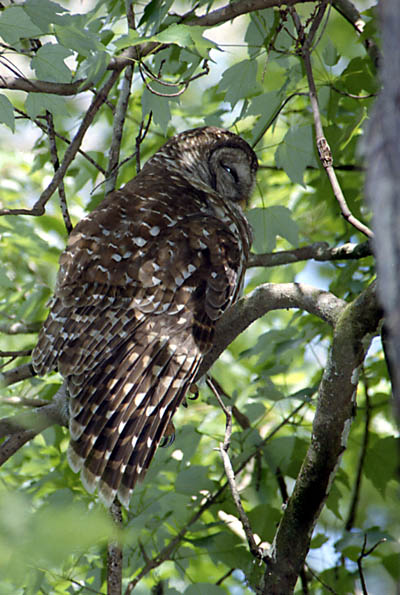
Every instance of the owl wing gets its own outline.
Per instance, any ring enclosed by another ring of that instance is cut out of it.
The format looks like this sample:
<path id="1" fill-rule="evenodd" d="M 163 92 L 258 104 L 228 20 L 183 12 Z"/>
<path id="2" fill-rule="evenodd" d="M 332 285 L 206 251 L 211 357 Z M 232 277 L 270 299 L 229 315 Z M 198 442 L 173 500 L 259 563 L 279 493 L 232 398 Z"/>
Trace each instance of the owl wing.
<path id="1" fill-rule="evenodd" d="M 97 487 L 104 502 L 109 506 L 117 493 L 126 507 L 136 481 L 144 476 L 165 429 L 194 379 L 202 357 L 210 349 L 215 322 L 236 296 L 241 274 L 238 241 L 225 224 L 215 217 L 177 211 L 173 216 L 157 205 L 151 209 L 146 205 L 146 218 L 140 210 L 142 201 L 138 200 L 136 206 L 142 217 L 126 217 L 127 206 L 122 205 L 119 221 L 112 220 L 101 210 L 75 228 L 60 262 L 61 266 L 54 301 L 33 356 L 34 365 L 40 374 L 57 366 L 66 379 L 70 394 L 70 438 L 69 459 L 73 470 L 82 469 L 82 480 L 90 492 Z"/>

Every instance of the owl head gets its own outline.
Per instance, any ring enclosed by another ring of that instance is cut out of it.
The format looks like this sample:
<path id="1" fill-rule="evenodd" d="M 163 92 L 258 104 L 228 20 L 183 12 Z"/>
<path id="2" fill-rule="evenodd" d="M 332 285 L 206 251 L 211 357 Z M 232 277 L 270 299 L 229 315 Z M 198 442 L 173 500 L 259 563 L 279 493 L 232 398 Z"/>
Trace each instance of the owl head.
<path id="1" fill-rule="evenodd" d="M 166 174 L 182 176 L 193 185 L 207 191 L 212 190 L 220 196 L 236 203 L 247 204 L 255 183 L 255 178 L 258 166 L 257 158 L 252 148 L 239 136 L 225 129 L 210 126 L 192 129 L 179 134 L 171 138 L 146 164 L 142 171 L 144 175 L 149 167 L 163 168 Z"/>

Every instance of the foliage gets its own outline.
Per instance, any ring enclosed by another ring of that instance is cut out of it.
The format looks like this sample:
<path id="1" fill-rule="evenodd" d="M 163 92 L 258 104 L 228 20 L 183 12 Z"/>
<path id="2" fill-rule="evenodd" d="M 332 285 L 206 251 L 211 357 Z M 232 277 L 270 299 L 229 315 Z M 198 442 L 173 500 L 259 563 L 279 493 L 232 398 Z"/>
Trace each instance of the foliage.
<path id="1" fill-rule="evenodd" d="M 108 162 L 110 146 L 116 146 L 114 130 L 122 112 L 123 131 L 116 186 L 126 183 L 143 163 L 170 135 L 201 124 L 229 127 L 255 146 L 261 167 L 249 217 L 255 232 L 254 253 L 284 252 L 285 265 L 248 267 L 245 295 L 264 283 L 308 282 L 350 303 L 366 289 L 374 277 L 373 256 L 298 260 L 297 249 L 326 241 L 331 248 L 365 242 L 364 234 L 344 219 L 315 147 L 315 115 L 310 108 L 308 76 L 295 19 L 288 9 L 274 7 L 230 13 L 241 1 L 229 6 L 212 27 L 216 2 L 150 2 L 138 5 L 105 0 L 78 5 L 41 0 L 27 0 L 0 9 L 1 55 L 0 138 L 0 247 L 0 352 L 4 373 L 29 361 L 25 353 L 33 347 L 54 285 L 59 256 L 68 234 L 58 198 L 40 202 L 54 175 L 55 155 L 61 165 L 94 96 L 114 74 L 116 79 L 105 103 L 90 114 L 92 124 L 62 180 L 73 225 L 103 198 L 105 178 L 115 172 Z M 229 488 L 218 448 L 225 436 L 225 416 L 211 390 L 203 383 L 200 398 L 176 414 L 177 438 L 173 447 L 159 450 L 144 483 L 136 489 L 129 512 L 123 511 L 123 529 L 119 536 L 124 548 L 123 588 L 136 578 L 135 593 L 145 593 L 162 582 L 165 594 L 248 593 L 260 586 L 265 566 L 251 555 Z M 310 443 L 318 389 L 334 333 L 327 321 L 301 307 L 296 310 L 278 310 L 259 318 L 228 347 L 211 370 L 226 405 L 233 406 L 234 423 L 229 453 L 243 505 L 253 531 L 265 545 L 271 543 Z M 377 337 L 363 362 L 353 423 L 339 469 L 313 534 L 310 550 L 295 592 L 356 593 L 362 576 L 371 592 L 392 592 L 399 577 L 399 549 L 397 439 L 382 345 Z M 96 498 L 88 495 L 66 462 L 67 428 L 54 425 L 35 437 L 3 465 L 0 489 L 0 593 L 106 593 L 107 540 L 115 539 L 115 529 Z M 348 14 L 336 10 L 334 1 L 315 36 L 311 57 L 322 126 L 333 155 L 336 174 L 352 215 L 368 225 L 371 217 L 363 199 L 363 135 L 378 86 L 373 49 L 377 50 L 375 6 L 363 12 L 364 32 L 359 36 Z M 1 415 L 8 416 L 34 399 L 50 400 L 62 381 L 56 374 L 44 380 L 32 377 L 2 389 Z M 316 18 L 317 6 L 298 3 L 296 14 L 308 33 Z M 134 73 L 127 112 L 120 111 L 127 66 L 132 64 Z M 44 82 L 34 92 L 28 79 Z"/>

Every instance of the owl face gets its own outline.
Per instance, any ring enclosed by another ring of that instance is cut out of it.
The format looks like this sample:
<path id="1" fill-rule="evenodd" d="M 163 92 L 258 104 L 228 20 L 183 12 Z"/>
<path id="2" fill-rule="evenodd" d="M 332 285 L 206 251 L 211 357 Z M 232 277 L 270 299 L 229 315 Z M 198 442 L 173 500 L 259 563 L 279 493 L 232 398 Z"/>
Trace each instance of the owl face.
<path id="1" fill-rule="evenodd" d="M 257 157 L 247 142 L 235 134 L 223 129 L 215 127 L 204 127 L 190 130 L 175 136 L 169 141 L 149 160 L 144 168 L 157 165 L 171 169 L 175 169 L 180 176 L 184 176 L 193 186 L 199 186 L 206 191 L 213 190 L 221 197 L 229 201 L 246 205 L 253 189 L 258 166 Z"/>

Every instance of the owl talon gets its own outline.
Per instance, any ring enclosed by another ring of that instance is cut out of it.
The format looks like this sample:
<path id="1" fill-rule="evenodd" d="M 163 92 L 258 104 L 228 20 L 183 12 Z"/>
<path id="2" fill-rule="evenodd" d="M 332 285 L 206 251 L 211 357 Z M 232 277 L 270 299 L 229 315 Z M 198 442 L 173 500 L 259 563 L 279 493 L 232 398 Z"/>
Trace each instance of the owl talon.
<path id="1" fill-rule="evenodd" d="M 170 421 L 168 424 L 164 434 L 160 442 L 159 446 L 163 448 L 171 446 L 175 440 L 175 429 L 174 424 Z"/>
<path id="2" fill-rule="evenodd" d="M 189 392 L 191 392 L 193 396 L 188 396 L 187 398 L 190 400 L 194 400 L 198 399 L 199 395 L 199 389 L 197 385 L 198 384 L 192 384 L 189 389 Z"/>

